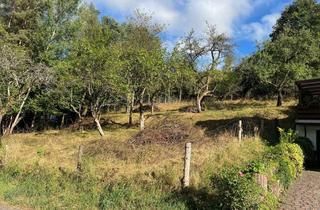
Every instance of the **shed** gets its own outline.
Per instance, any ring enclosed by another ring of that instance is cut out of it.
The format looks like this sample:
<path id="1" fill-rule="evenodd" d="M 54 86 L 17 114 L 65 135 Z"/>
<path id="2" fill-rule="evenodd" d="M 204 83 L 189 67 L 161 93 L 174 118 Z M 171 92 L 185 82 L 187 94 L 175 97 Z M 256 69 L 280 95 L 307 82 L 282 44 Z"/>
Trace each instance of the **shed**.
<path id="1" fill-rule="evenodd" d="M 299 102 L 297 106 L 297 116 L 295 120 L 296 130 L 299 136 L 303 136 L 308 138 L 312 141 L 314 148 L 315 156 L 318 163 L 320 160 L 320 78 L 316 79 L 297 81 L 296 84 L 299 90 Z"/>

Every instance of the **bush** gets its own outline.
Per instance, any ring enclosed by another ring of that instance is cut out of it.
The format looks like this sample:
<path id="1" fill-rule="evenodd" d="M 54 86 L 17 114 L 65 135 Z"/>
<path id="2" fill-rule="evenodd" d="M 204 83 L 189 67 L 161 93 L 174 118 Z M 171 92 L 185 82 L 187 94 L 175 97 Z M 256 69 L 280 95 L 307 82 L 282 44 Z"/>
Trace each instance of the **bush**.
<path id="1" fill-rule="evenodd" d="M 303 167 L 304 157 L 303 152 L 299 145 L 298 145 L 294 143 L 281 143 L 273 148 L 272 151 L 272 153 L 276 156 L 273 158 L 278 158 L 279 160 L 283 159 L 287 159 L 292 162 L 297 170 L 297 171 L 296 175 L 301 173 L 303 169 Z"/>
<path id="2" fill-rule="evenodd" d="M 256 209 L 259 205 L 261 201 L 261 196 L 262 190 L 256 183 L 253 179 L 252 174 L 248 173 L 243 173 L 240 167 L 233 167 L 235 168 L 227 169 L 223 170 L 219 175 L 215 176 L 212 180 L 214 188 L 217 192 L 219 207 L 223 209 Z"/>
<path id="3" fill-rule="evenodd" d="M 237 166 L 223 170 L 217 175 L 212 178 L 212 184 L 217 195 L 220 207 L 224 209 L 275 209 L 279 199 L 275 193 L 274 195 L 270 184 L 268 190 L 264 190 L 255 182 L 255 173 L 262 173 L 268 177 L 268 183 L 275 183 L 278 179 L 283 187 L 287 188 L 302 171 L 303 167 L 303 153 L 301 149 L 297 144 L 289 143 L 283 143 L 270 148 L 263 157 L 259 157 L 254 161 L 242 167 Z"/>
<path id="4" fill-rule="evenodd" d="M 313 154 L 314 148 L 312 142 L 307 138 L 298 136 L 296 132 L 295 131 L 291 129 L 285 130 L 281 128 L 278 128 L 280 135 L 280 142 L 283 143 L 294 143 L 298 144 L 301 148 L 303 152 L 306 162 L 311 162 L 313 159 Z"/>

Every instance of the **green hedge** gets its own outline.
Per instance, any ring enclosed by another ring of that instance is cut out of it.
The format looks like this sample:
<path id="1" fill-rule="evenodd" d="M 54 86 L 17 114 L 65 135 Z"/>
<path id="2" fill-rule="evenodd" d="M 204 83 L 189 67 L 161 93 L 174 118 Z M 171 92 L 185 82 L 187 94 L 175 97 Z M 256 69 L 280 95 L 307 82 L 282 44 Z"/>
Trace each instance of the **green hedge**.
<path id="1" fill-rule="evenodd" d="M 278 202 L 278 195 L 272 192 L 271 186 L 279 182 L 280 186 L 283 190 L 289 187 L 292 182 L 301 174 L 303 167 L 303 161 L 304 157 L 301 149 L 297 144 L 291 143 L 282 143 L 276 146 L 271 147 L 266 151 L 264 155 L 256 160 L 244 166 L 235 166 L 230 168 L 226 168 L 212 178 L 212 184 L 219 201 L 219 207 L 222 209 L 276 209 Z M 255 182 L 255 175 L 258 173 L 268 176 L 268 190 L 265 190 Z"/>

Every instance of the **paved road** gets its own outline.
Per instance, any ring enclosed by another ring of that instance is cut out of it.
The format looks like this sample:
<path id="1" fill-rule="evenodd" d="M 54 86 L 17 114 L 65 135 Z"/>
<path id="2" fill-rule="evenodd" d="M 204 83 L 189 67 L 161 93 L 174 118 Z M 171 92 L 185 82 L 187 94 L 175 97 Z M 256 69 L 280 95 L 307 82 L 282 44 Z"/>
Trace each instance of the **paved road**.
<path id="1" fill-rule="evenodd" d="M 304 171 L 302 174 L 301 178 L 294 184 L 290 187 L 287 193 L 286 197 L 282 202 L 281 210 L 320 210 L 320 172 L 316 171 Z"/>

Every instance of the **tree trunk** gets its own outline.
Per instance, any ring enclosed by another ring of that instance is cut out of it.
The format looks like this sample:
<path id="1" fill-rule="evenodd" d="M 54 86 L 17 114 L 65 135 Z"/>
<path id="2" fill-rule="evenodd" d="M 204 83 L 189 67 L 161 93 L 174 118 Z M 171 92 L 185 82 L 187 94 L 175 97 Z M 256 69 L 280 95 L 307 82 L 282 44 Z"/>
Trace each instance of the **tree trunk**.
<path id="1" fill-rule="evenodd" d="M 0 128 L 1 128 L 3 116 L 4 115 L 0 114 Z"/>
<path id="2" fill-rule="evenodd" d="M 100 123 L 99 119 L 96 117 L 94 117 L 94 120 L 98 129 L 100 135 L 103 136 L 105 135 Z"/>
<path id="3" fill-rule="evenodd" d="M 128 115 L 129 113 L 128 119 L 129 117 L 128 122 L 129 126 L 132 126 L 133 124 L 133 109 L 134 107 L 135 95 L 133 91 L 131 98 L 130 99 L 129 107 L 129 111 Z"/>
<path id="4" fill-rule="evenodd" d="M 130 104 L 128 102 L 126 105 L 126 109 L 125 113 L 129 115 L 130 111 Z"/>
<path id="5" fill-rule="evenodd" d="M 140 96 L 139 101 L 139 105 L 140 121 L 140 129 L 141 131 L 144 130 L 145 124 L 144 112 L 143 107 L 143 101 L 145 89 L 144 88 Z"/>
<path id="6" fill-rule="evenodd" d="M 65 122 L 65 114 L 63 114 L 62 117 L 60 126 L 61 130 L 64 126 Z"/>
<path id="7" fill-rule="evenodd" d="M 182 100 L 182 88 L 180 88 L 179 91 L 179 102 L 183 101 Z"/>
<path id="8" fill-rule="evenodd" d="M 152 98 L 151 101 L 151 115 L 155 114 L 154 113 L 154 98 Z"/>
<path id="9" fill-rule="evenodd" d="M 30 125 L 31 130 L 33 130 L 35 126 L 36 114 L 37 113 L 34 113 L 31 123 L 31 127 Z"/>
<path id="10" fill-rule="evenodd" d="M 197 102 L 196 100 L 197 106 L 197 110 L 200 114 L 202 111 L 201 102 L 203 98 L 202 96 L 197 96 Z"/>
<path id="11" fill-rule="evenodd" d="M 143 104 L 141 102 L 140 105 L 139 111 L 140 115 L 140 129 L 141 131 L 144 130 L 145 125 L 145 121 L 143 108 Z"/>
<path id="12" fill-rule="evenodd" d="M 151 104 L 151 97 L 149 93 L 148 96 L 148 104 Z"/>
<path id="13" fill-rule="evenodd" d="M 129 112 L 129 118 L 128 122 L 129 126 L 132 126 L 133 124 L 133 105 L 131 104 L 129 108 L 130 109 Z"/>
<path id="14" fill-rule="evenodd" d="M 278 90 L 277 102 L 277 106 L 279 107 L 283 105 L 283 99 L 282 90 Z"/>
<path id="15" fill-rule="evenodd" d="M 31 89 L 32 88 L 28 88 L 28 90 L 19 108 L 19 110 L 17 114 L 14 119 L 14 120 L 10 125 L 8 134 L 10 135 L 12 134 L 14 129 L 20 121 L 23 118 L 21 117 L 20 117 L 22 110 L 25 104 L 27 99 L 28 99 Z"/>

